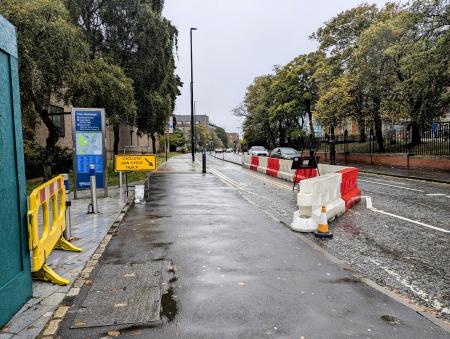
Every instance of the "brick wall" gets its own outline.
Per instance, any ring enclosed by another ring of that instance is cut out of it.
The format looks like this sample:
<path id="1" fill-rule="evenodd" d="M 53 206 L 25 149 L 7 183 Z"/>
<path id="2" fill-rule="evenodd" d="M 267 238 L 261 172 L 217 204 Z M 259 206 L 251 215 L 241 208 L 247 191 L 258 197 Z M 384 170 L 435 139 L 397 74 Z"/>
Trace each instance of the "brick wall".
<path id="1" fill-rule="evenodd" d="M 336 153 L 336 162 L 342 163 L 346 161 L 350 163 L 355 163 L 379 165 L 403 168 L 423 168 L 441 170 L 446 170 L 450 171 L 450 157 L 417 156 L 408 156 L 405 154 L 382 154 L 352 153 L 348 154 L 346 158 L 344 153 Z M 320 156 L 320 162 L 329 162 L 329 153 L 317 152 L 318 156 Z"/>

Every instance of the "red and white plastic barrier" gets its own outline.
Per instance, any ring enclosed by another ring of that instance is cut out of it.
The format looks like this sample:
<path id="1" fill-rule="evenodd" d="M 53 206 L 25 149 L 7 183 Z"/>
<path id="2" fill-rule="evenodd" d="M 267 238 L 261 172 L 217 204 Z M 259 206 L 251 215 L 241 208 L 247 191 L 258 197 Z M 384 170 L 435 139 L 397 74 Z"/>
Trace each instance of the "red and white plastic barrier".
<path id="1" fill-rule="evenodd" d="M 274 177 L 286 180 L 293 182 L 300 183 L 300 191 L 297 197 L 298 210 L 294 212 L 294 220 L 290 227 L 294 230 L 304 232 L 311 232 L 317 230 L 317 225 L 320 220 L 320 215 L 322 206 L 326 207 L 328 220 L 332 220 L 340 215 L 360 201 L 361 197 L 361 190 L 357 187 L 358 169 L 353 167 L 339 166 L 323 164 L 318 164 L 319 168 L 320 176 L 317 176 L 317 170 L 304 169 L 296 171 L 291 169 L 292 161 L 273 158 L 261 157 L 244 155 L 243 160 L 243 166 L 252 170 Z"/>
<path id="2" fill-rule="evenodd" d="M 317 176 L 317 171 L 314 169 L 304 169 L 296 171 L 291 169 L 292 164 L 292 160 L 285 160 L 273 158 L 244 155 L 243 158 L 243 166 L 252 170 L 274 177 L 282 179 L 293 182 L 297 173 L 296 184 L 302 180 L 313 177 Z"/>

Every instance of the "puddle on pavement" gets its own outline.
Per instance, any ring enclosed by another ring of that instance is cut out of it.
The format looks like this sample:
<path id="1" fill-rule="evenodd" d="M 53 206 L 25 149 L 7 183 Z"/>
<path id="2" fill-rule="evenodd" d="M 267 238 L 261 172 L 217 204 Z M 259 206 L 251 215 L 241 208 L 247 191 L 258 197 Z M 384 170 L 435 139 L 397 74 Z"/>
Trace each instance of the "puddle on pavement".
<path id="1" fill-rule="evenodd" d="M 170 216 L 161 215 L 163 216 L 159 215 L 149 214 L 150 215 L 146 215 L 146 217 L 152 220 L 155 219 L 167 218 Z"/>
<path id="2" fill-rule="evenodd" d="M 400 320 L 397 318 L 393 316 L 389 315 L 382 315 L 380 318 L 386 322 L 387 322 L 394 325 L 398 325 L 400 324 Z"/>
<path id="3" fill-rule="evenodd" d="M 323 282 L 336 284 L 339 283 L 360 283 L 361 281 L 360 279 L 353 277 L 346 277 L 342 278 L 332 279 L 323 280 Z"/>
<path id="4" fill-rule="evenodd" d="M 173 276 L 169 280 L 167 289 L 163 292 L 161 300 L 161 309 L 160 314 L 162 319 L 164 316 L 167 320 L 169 322 L 173 321 L 178 312 L 178 309 L 176 301 L 176 297 L 174 293 L 176 285 L 177 277 L 175 276 L 176 270 L 175 266 L 172 263 L 168 268 L 167 272 L 168 272 Z"/>

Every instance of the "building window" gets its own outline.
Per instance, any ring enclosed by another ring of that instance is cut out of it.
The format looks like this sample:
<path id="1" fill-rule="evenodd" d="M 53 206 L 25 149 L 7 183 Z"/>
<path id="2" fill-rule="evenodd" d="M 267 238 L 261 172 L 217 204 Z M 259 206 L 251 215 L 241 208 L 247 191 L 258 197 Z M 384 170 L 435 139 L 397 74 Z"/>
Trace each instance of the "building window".
<path id="1" fill-rule="evenodd" d="M 65 136 L 64 111 L 64 108 L 56 106 L 51 105 L 50 112 L 50 117 L 54 124 L 61 138 Z"/>

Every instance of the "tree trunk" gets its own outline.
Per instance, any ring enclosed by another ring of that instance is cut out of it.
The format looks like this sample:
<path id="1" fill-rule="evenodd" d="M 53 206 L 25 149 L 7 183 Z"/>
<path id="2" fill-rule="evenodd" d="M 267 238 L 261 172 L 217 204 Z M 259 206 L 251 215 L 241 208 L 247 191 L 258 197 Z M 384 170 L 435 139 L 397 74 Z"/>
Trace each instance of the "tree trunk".
<path id="1" fill-rule="evenodd" d="M 156 153 L 156 138 L 154 134 L 151 134 L 152 146 L 152 151 L 155 155 Z"/>
<path id="2" fill-rule="evenodd" d="M 375 131 L 376 139 L 379 147 L 378 151 L 383 153 L 384 151 L 385 153 L 384 141 L 382 131 L 382 122 L 380 114 L 380 107 L 381 103 L 379 98 L 375 97 L 373 100 L 374 107 L 373 116 Z"/>
<path id="3" fill-rule="evenodd" d="M 39 114 L 41 118 L 48 130 L 49 134 L 46 140 L 46 146 L 44 164 L 44 180 L 49 180 L 52 176 L 52 168 L 54 161 L 55 147 L 60 135 L 55 126 L 52 119 L 51 119 L 46 110 L 39 110 Z"/>
<path id="4" fill-rule="evenodd" d="M 359 132 L 360 138 L 360 142 L 365 142 L 367 139 L 366 133 L 365 128 L 366 130 L 365 121 L 365 120 L 361 113 L 357 116 L 357 120 Z"/>
<path id="5" fill-rule="evenodd" d="M 384 141 L 382 133 L 382 122 L 378 112 L 377 114 L 374 115 L 374 120 L 375 134 L 377 142 L 379 147 L 378 151 L 381 152 L 385 152 Z"/>
<path id="6" fill-rule="evenodd" d="M 414 122 L 414 120 L 411 124 L 411 142 L 412 146 L 419 145 L 421 142 L 420 127 L 417 122 Z"/>
<path id="7" fill-rule="evenodd" d="M 281 121 L 279 124 L 279 146 L 281 147 L 285 146 L 285 131 L 283 127 Z"/>
<path id="8" fill-rule="evenodd" d="M 312 136 L 312 140 L 314 143 L 315 138 L 315 134 L 314 129 L 313 120 L 311 108 L 311 103 L 308 99 L 306 110 L 308 115 L 309 121 L 310 135 Z"/>
<path id="9" fill-rule="evenodd" d="M 113 128 L 114 135 L 113 146 L 113 151 L 114 155 L 117 155 L 119 151 L 120 132 L 120 125 L 114 125 Z"/>

